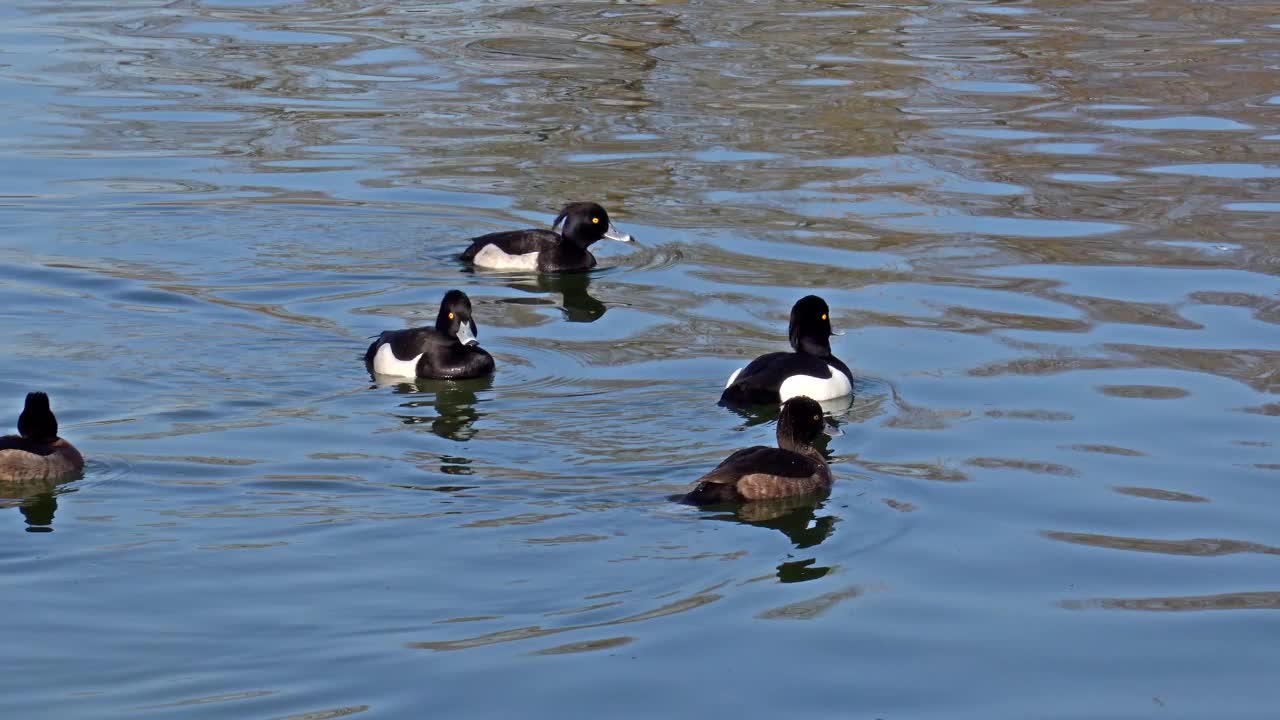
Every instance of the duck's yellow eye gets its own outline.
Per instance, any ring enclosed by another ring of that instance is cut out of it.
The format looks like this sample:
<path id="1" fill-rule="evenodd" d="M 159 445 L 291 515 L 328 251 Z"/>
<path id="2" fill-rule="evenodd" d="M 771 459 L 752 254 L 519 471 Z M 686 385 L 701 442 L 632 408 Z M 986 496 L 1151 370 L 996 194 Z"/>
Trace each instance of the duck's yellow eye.
<path id="1" fill-rule="evenodd" d="M 455 314 L 453 312 L 449 312 L 448 315 L 448 319 L 450 319 L 451 320 L 455 318 Z"/>
<path id="2" fill-rule="evenodd" d="M 594 225 L 599 223 L 599 218 L 597 217 L 592 217 L 591 221 Z"/>
<path id="3" fill-rule="evenodd" d="M 827 314 L 823 313 L 821 317 L 822 320 L 827 320 L 828 318 Z"/>

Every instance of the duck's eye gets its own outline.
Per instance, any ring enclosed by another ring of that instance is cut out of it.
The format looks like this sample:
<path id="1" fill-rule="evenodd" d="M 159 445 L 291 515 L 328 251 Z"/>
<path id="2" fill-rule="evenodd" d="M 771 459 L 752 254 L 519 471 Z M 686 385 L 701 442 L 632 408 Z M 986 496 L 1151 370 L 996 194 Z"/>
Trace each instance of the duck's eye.
<path id="1" fill-rule="evenodd" d="M 819 422 L 822 420 L 822 416 L 820 415 L 818 415 L 813 418 L 815 422 Z"/>
<path id="2" fill-rule="evenodd" d="M 599 218 L 597 217 L 592 217 L 590 221 L 594 224 L 598 224 L 599 222 Z"/>
<path id="3" fill-rule="evenodd" d="M 825 313 L 821 315 L 821 320 L 825 320 L 824 321 L 828 319 L 828 317 L 826 313 Z"/>
<path id="4" fill-rule="evenodd" d="M 453 312 L 449 312 L 448 315 L 448 319 L 450 319 L 451 320 L 455 318 L 455 314 Z"/>

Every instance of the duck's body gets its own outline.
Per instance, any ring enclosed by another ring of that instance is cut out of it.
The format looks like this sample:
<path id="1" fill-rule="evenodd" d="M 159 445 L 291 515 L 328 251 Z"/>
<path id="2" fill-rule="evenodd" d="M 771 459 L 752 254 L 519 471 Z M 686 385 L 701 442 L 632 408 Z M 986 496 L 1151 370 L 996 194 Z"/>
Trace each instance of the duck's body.
<path id="1" fill-rule="evenodd" d="M 721 397 L 721 403 L 737 405 L 750 405 L 782 402 L 792 397 L 805 396 L 824 401 L 849 395 L 852 391 L 852 375 L 848 366 L 831 354 L 824 357 L 801 352 L 776 352 L 760 356 L 731 376 Z"/>
<path id="2" fill-rule="evenodd" d="M 452 290 L 443 298 L 434 328 L 430 327 L 385 331 L 368 347 L 365 357 L 366 368 L 375 375 L 443 379 L 463 379 L 487 376 L 494 371 L 494 361 L 490 354 L 478 346 L 476 339 L 477 330 L 469 298 L 462 291 Z"/>
<path id="3" fill-rule="evenodd" d="M 47 394 L 40 392 L 34 392 L 27 395 L 25 406 L 18 423 L 19 435 L 0 436 L 0 482 L 61 481 L 73 478 L 83 472 L 84 462 L 80 453 L 71 443 L 57 436 L 57 421 L 50 408 Z"/>
<path id="4" fill-rule="evenodd" d="M 60 437 L 51 443 L 31 443 L 18 436 L 8 435 L 0 437 L 0 481 L 24 482 L 37 481 L 60 481 L 77 476 L 83 471 L 84 461 L 81 455 L 73 445 Z"/>
<path id="5" fill-rule="evenodd" d="M 481 268 L 501 270 L 518 270 L 544 272 L 573 272 L 589 270 L 596 265 L 596 260 L 589 250 L 589 246 L 599 240 L 605 238 L 626 242 L 632 241 L 632 237 L 616 230 L 602 207 L 594 203 L 571 203 L 566 205 L 554 222 L 551 230 L 536 229 L 496 232 L 473 238 L 460 258 Z"/>
<path id="6" fill-rule="evenodd" d="M 401 330 L 385 331 L 372 343 L 365 356 L 366 365 L 374 374 L 411 378 L 460 379 L 480 377 L 493 373 L 494 368 L 493 358 L 488 352 L 474 345 L 465 345 L 453 338 L 444 335 L 434 328 L 413 328 Z"/>
<path id="7" fill-rule="evenodd" d="M 829 466 L 812 443 L 823 428 L 822 410 L 816 401 L 806 397 L 795 397 L 785 402 L 779 416 L 777 429 L 778 447 L 756 446 L 736 451 L 714 469 L 697 480 L 693 490 L 683 498 L 683 502 L 696 505 L 711 505 L 748 502 L 823 493 L 829 490 L 833 482 Z"/>
<path id="8" fill-rule="evenodd" d="M 540 229 L 528 229 L 492 233 L 474 238 L 461 258 L 483 268 L 506 270 L 520 270 L 541 272 L 582 271 L 590 269 L 596 265 L 596 258 L 585 248 L 564 241 L 559 232 Z"/>
<path id="9" fill-rule="evenodd" d="M 789 398 L 803 396 L 823 401 L 851 395 L 853 387 L 852 373 L 846 364 L 832 354 L 829 339 L 833 334 L 827 304 L 818 296 L 805 296 L 792 307 L 788 336 L 794 352 L 775 352 L 758 357 L 731 375 L 720 398 L 720 404 L 738 407 L 752 405 L 784 402 Z"/>

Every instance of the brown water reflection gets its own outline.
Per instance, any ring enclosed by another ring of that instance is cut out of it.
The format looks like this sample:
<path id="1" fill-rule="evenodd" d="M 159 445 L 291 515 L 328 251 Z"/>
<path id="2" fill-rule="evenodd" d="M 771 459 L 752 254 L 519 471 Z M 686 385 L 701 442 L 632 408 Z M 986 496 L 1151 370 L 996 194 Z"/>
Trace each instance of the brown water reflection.
<path id="1" fill-rule="evenodd" d="M 1280 548 L 1249 542 L 1226 539 L 1199 538 L 1184 540 L 1163 540 L 1143 538 L 1121 537 L 1092 534 L 1055 531 L 1046 531 L 1042 534 L 1051 539 L 1071 543 L 1112 549 L 1203 557 L 1210 557 L 1240 553 L 1257 553 L 1273 555 L 1280 555 Z"/>
<path id="2" fill-rule="evenodd" d="M 1158 612 L 1176 612 L 1221 610 L 1280 609 L 1280 592 L 1271 591 L 1229 593 L 1201 596 L 1132 598 L 1104 598 L 1079 601 L 1063 601 L 1062 606 L 1068 609 L 1093 609 L 1136 610 Z"/>
<path id="3" fill-rule="evenodd" d="M 688 612 L 715 602 L 723 597 L 713 591 L 719 588 L 713 587 L 644 612 L 607 621 L 549 628 L 533 626 L 510 629 L 456 640 L 413 642 L 408 647 L 436 651 L 461 650 L 496 643 L 503 643 L 544 637 L 574 631 L 591 630 L 644 621 L 677 613 Z M 615 643 L 606 642 L 578 645 L 579 651 L 611 648 Z M 556 649 L 566 647 L 562 645 L 549 650 L 557 655 Z"/>

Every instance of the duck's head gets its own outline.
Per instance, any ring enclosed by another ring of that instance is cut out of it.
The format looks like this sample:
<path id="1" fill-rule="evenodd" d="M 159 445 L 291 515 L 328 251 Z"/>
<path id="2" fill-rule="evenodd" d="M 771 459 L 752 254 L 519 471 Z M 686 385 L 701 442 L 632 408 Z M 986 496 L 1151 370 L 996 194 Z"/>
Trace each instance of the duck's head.
<path id="1" fill-rule="evenodd" d="M 606 238 L 622 242 L 633 242 L 632 236 L 617 230 L 612 224 L 606 211 L 599 204 L 592 202 L 576 202 L 565 205 L 553 224 L 553 230 L 558 228 L 562 236 L 584 248 L 601 239 Z"/>
<path id="2" fill-rule="evenodd" d="M 45 392 L 32 392 L 27 394 L 24 409 L 18 419 L 18 431 L 23 438 L 37 442 L 54 442 L 58 436 L 58 424 L 56 418 L 51 410 L 48 397 Z"/>
<path id="3" fill-rule="evenodd" d="M 796 450 L 811 447 L 826 428 L 822 407 L 817 401 L 805 396 L 796 396 L 784 401 L 777 421 L 777 436 L 779 448 Z"/>
<path id="4" fill-rule="evenodd" d="M 455 337 L 464 345 L 477 343 L 478 329 L 472 317 L 472 306 L 468 297 L 464 292 L 455 289 L 449 291 L 442 300 L 436 323 L 436 329 L 447 337 Z"/>
<path id="5" fill-rule="evenodd" d="M 808 295 L 796 302 L 792 309 L 789 324 L 789 342 L 796 351 L 819 355 L 830 355 L 830 336 L 841 334 L 832 330 L 827 302 L 815 295 Z"/>

